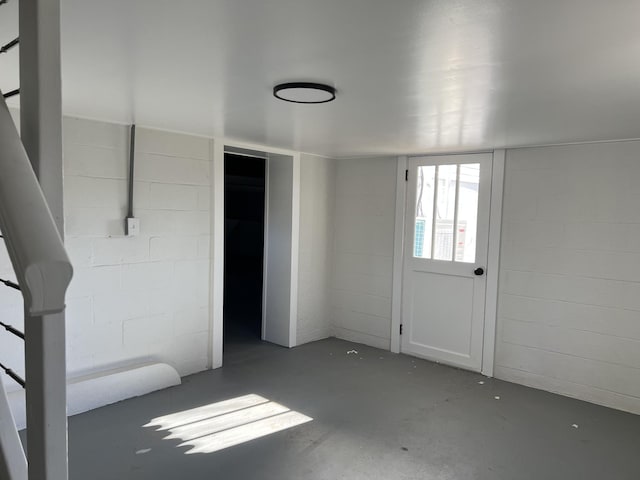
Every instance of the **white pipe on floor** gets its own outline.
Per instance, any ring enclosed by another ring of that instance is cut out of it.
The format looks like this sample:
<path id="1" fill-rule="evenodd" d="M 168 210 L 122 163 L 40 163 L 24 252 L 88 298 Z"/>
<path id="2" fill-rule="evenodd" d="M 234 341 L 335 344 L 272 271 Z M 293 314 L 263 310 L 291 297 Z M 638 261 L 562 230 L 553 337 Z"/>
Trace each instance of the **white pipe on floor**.
<path id="1" fill-rule="evenodd" d="M 151 363 L 153 364 L 139 365 L 95 374 L 72 379 L 67 382 L 67 416 L 75 415 L 121 401 L 181 384 L 181 380 L 177 371 L 170 365 L 163 363 Z M 8 394 L 9 402 L 14 415 L 17 427 L 20 430 L 26 427 L 26 417 L 25 394 L 23 390 L 17 390 Z"/>

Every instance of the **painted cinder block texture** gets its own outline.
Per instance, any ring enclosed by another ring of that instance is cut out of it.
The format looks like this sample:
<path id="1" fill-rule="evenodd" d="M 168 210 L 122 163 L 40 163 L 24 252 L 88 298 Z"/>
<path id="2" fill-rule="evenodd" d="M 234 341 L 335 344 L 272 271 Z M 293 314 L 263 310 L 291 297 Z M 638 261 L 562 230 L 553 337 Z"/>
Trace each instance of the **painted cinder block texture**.
<path id="1" fill-rule="evenodd" d="M 336 163 L 335 227 L 331 306 L 332 331 L 335 336 L 385 349 L 390 348 L 393 247 L 395 219 L 395 194 L 396 162 L 394 158 L 376 158 L 372 159 L 341 160 Z"/>
<path id="2" fill-rule="evenodd" d="M 511 150 L 507 153 L 501 262 L 496 365 L 496 377 L 634 412 L 640 413 L 640 218 L 640 142 L 609 143 Z"/>
<path id="3" fill-rule="evenodd" d="M 209 245 L 210 216 L 209 197 L 211 162 L 211 141 L 205 138 L 138 128 L 136 142 L 134 213 L 141 221 L 140 236 L 124 237 L 123 220 L 126 215 L 129 131 L 127 126 L 68 118 L 65 122 L 65 193 L 68 248 L 77 272 L 68 297 L 70 308 L 67 322 L 70 327 L 68 358 L 70 372 L 100 369 L 112 364 L 154 360 L 169 363 L 183 375 L 206 369 L 208 356 L 209 306 L 209 249 L 198 246 Z M 85 305 L 80 316 L 73 314 L 76 303 Z M 109 345 L 101 347 L 104 338 L 109 340 Z"/>
<path id="4" fill-rule="evenodd" d="M 331 333 L 331 276 L 333 269 L 333 254 L 335 203 L 336 160 L 332 159 L 301 154 L 300 189 L 300 222 L 298 310 L 297 343 L 301 344 L 329 337 Z"/>
<path id="5" fill-rule="evenodd" d="M 136 150 L 135 214 L 141 221 L 140 236 L 124 237 L 124 220 L 127 209 L 127 190 L 129 135 L 129 126 L 71 118 L 64 118 L 64 186 L 66 245 L 75 269 L 75 274 L 67 296 L 67 362 L 70 377 L 123 365 L 133 365 L 150 361 L 165 362 L 174 366 L 182 376 L 207 368 L 209 351 L 209 281 L 211 139 L 138 128 Z M 18 293 L 0 291 L 0 314 L 4 320 L 22 328 L 21 300 Z M 24 373 L 23 349 L 20 343 L 3 335 L 0 339 L 1 360 L 13 366 L 20 374 Z M 15 278 L 4 248 L 0 248 L 0 271 L 4 278 Z"/>

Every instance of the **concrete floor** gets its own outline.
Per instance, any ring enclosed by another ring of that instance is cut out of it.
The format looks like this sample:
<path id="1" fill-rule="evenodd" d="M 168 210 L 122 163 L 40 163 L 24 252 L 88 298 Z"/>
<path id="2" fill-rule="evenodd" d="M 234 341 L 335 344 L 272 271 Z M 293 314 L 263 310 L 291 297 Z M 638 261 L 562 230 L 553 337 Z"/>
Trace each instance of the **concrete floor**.
<path id="1" fill-rule="evenodd" d="M 261 343 L 227 347 L 224 368 L 184 378 L 183 385 L 70 418 L 70 471 L 72 480 L 255 479 L 338 479 L 539 480 L 640 479 L 640 417 L 412 358 L 333 339 L 329 339 L 289 350 Z M 180 440 L 163 440 L 167 433 L 143 426 L 153 418 L 245 395 L 256 393 L 315 419 L 311 422 L 211 454 L 185 455 L 188 448 L 178 447 Z M 355 348 L 358 354 L 346 354 Z"/>

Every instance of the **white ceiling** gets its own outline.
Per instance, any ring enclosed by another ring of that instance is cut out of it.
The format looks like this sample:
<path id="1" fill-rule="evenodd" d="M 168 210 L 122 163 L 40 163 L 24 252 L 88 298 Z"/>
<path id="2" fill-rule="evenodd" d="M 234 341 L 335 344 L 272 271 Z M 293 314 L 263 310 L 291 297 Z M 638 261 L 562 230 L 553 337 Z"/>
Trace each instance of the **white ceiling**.
<path id="1" fill-rule="evenodd" d="M 471 150 L 498 147 L 633 138 L 640 138 L 640 1 L 621 0 L 62 0 L 63 95 L 64 111 L 69 114 L 213 136 L 219 136 L 338 157 Z M 339 90 L 336 102 L 315 106 L 288 104 L 272 98 L 271 88 L 280 81 L 307 81 L 329 82 Z M 16 0 L 0 8 L 0 42 L 8 41 L 17 29 Z M 16 84 L 17 52 L 0 56 L 0 86 L 6 91 Z"/>

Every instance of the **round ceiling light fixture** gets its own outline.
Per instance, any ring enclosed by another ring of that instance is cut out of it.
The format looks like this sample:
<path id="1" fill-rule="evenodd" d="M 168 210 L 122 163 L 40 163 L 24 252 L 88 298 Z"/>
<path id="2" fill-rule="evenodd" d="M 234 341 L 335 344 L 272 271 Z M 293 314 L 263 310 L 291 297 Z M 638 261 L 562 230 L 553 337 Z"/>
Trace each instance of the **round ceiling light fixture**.
<path id="1" fill-rule="evenodd" d="M 319 104 L 331 102 L 336 98 L 336 89 L 330 85 L 308 82 L 290 82 L 276 85 L 273 90 L 273 95 L 277 98 L 281 100 L 294 103 L 309 104 Z"/>

